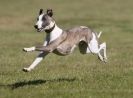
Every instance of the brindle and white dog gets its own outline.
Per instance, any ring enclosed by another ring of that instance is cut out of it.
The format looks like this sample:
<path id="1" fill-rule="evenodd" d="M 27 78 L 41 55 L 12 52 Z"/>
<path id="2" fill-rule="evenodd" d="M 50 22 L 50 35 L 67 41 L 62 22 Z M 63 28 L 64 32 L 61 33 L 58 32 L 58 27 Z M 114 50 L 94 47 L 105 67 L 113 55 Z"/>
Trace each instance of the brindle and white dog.
<path id="1" fill-rule="evenodd" d="M 24 48 L 23 50 L 27 52 L 34 51 L 41 51 L 37 57 L 34 61 L 28 68 L 24 68 L 23 71 L 28 72 L 35 68 L 35 66 L 36 66 L 42 61 L 45 56 L 52 52 L 59 55 L 67 55 L 71 53 L 72 53 L 76 46 L 80 46 L 79 47 L 80 52 L 84 54 L 85 53 L 90 53 L 97 54 L 100 60 L 105 62 L 107 61 L 106 52 L 106 43 L 99 44 L 99 42 L 98 40 L 101 34 L 101 33 L 98 34 L 92 31 L 92 30 L 85 26 L 74 27 L 74 28 L 67 30 L 64 31 L 57 26 L 54 19 L 53 18 L 53 13 L 52 9 L 47 9 L 47 12 L 45 13 L 44 14 L 43 9 L 40 9 L 39 15 L 37 19 L 37 22 L 34 27 L 38 32 L 45 31 L 46 33 L 46 38 L 43 45 L 39 47 L 35 47 L 35 46 L 28 48 Z"/>

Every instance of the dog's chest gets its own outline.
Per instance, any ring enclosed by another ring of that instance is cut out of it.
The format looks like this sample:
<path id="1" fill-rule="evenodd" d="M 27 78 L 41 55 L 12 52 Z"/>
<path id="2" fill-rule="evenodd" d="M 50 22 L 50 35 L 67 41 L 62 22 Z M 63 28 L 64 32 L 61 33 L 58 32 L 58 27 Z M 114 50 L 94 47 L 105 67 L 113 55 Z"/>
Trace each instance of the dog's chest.
<path id="1" fill-rule="evenodd" d="M 50 37 L 50 42 L 58 38 L 62 33 L 62 29 L 61 29 L 57 27 L 55 27 L 55 29 L 51 32 Z"/>

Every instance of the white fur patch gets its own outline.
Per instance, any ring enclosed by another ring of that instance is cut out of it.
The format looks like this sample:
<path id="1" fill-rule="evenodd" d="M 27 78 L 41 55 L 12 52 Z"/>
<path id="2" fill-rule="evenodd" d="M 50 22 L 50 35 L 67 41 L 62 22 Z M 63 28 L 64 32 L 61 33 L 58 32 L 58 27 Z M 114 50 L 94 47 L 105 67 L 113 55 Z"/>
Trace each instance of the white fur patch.
<path id="1" fill-rule="evenodd" d="M 93 33 L 92 32 L 93 37 L 89 44 L 89 48 L 92 53 L 98 53 L 99 51 L 98 46 L 98 42 L 96 38 L 96 35 Z"/>
<path id="2" fill-rule="evenodd" d="M 41 14 L 38 18 L 38 20 L 36 24 L 38 27 L 38 28 L 42 28 L 42 22 L 43 24 L 42 19 L 44 14 Z"/>
<path id="3" fill-rule="evenodd" d="M 61 35 L 63 30 L 61 29 L 55 24 L 55 28 L 54 29 L 50 34 L 50 42 L 56 39 Z"/>

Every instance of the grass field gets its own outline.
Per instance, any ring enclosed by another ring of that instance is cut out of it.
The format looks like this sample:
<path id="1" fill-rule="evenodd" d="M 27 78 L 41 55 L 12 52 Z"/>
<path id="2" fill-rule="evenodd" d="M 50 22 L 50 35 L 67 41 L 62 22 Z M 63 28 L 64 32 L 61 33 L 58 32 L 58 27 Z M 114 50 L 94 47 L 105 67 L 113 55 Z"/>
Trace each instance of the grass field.
<path id="1" fill-rule="evenodd" d="M 133 0 L 0 0 L 0 98 L 133 98 L 133 34 Z M 22 70 L 23 67 L 30 65 L 37 55 L 39 53 L 37 52 L 26 53 L 22 51 L 23 47 L 28 47 L 39 44 L 42 44 L 45 34 L 46 33 L 38 33 L 34 30 L 33 26 L 35 22 L 38 12 L 39 8 L 45 8 L 43 9 L 51 8 L 53 9 L 56 22 L 61 28 L 65 29 L 70 28 L 76 25 L 84 25 L 88 26 L 92 28 L 97 32 L 102 31 L 101 41 L 107 41 L 107 48 L 108 62 L 109 63 L 105 64 L 99 61 L 95 55 L 89 54 L 83 55 L 79 53 L 78 49 L 72 54 L 68 56 L 63 57 L 52 54 L 48 55 L 45 60 L 38 65 L 36 69 L 29 73 L 24 73 Z"/>

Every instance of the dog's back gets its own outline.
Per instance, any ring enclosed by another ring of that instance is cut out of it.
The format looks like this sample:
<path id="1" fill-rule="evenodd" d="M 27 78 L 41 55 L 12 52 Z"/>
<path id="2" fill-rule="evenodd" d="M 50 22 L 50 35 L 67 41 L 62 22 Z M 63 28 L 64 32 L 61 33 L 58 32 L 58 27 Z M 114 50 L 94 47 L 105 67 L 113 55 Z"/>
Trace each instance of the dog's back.
<path id="1" fill-rule="evenodd" d="M 71 29 L 67 30 L 66 29 L 67 35 L 67 39 L 65 40 L 70 42 L 69 43 L 73 44 L 77 44 L 81 41 L 84 41 L 88 43 L 88 41 L 90 41 L 92 37 L 92 33 L 91 29 L 88 29 L 90 28 L 83 26 L 79 26 L 81 27 L 75 27 Z"/>

